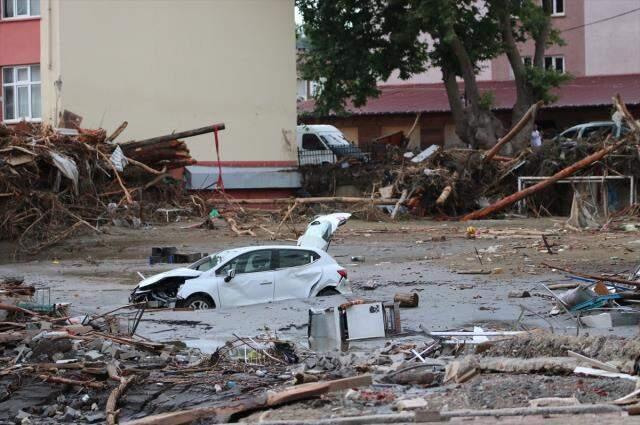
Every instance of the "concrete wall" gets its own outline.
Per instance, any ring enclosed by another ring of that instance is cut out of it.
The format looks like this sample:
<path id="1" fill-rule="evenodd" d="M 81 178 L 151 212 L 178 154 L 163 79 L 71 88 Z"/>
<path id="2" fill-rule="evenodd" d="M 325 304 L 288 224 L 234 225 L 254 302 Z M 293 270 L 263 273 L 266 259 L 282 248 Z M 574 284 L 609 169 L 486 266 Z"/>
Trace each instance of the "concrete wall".
<path id="1" fill-rule="evenodd" d="M 586 75 L 621 74 L 640 73 L 640 11 L 634 12 L 590 25 L 585 28 L 586 64 Z M 589 23 L 603 20 L 636 9 L 640 6 L 640 0 L 585 0 L 585 22 Z"/>
<path id="2" fill-rule="evenodd" d="M 84 117 L 83 127 L 104 127 L 110 132 L 126 119 L 130 124 L 119 140 L 138 139 L 224 122 L 228 129 L 221 133 L 222 159 L 227 164 L 250 165 L 283 165 L 295 162 L 296 91 L 294 12 L 293 0 L 166 0 L 140 1 L 102 0 L 42 0 L 43 115 L 50 122 L 55 122 L 62 110 L 67 109 Z M 194 158 L 205 163 L 216 159 L 212 135 L 190 138 L 187 142 Z"/>

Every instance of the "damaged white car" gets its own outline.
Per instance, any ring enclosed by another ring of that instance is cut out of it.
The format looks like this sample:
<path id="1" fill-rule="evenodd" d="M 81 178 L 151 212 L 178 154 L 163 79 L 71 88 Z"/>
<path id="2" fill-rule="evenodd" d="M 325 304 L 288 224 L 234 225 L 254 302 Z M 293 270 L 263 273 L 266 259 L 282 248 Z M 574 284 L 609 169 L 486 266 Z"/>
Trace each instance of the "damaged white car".
<path id="1" fill-rule="evenodd" d="M 207 309 L 225 306 L 238 306 L 276 301 L 288 299 L 351 293 L 347 272 L 326 252 L 336 229 L 347 221 L 351 214 L 345 213 L 336 213 L 316 218 L 299 239 L 297 246 L 278 245 L 270 246 L 256 246 L 230 249 L 208 256 L 185 268 L 180 268 L 158 274 L 142 280 L 134 290 L 130 298 L 131 303 L 146 302 L 149 307 L 185 307 L 195 309 Z"/>

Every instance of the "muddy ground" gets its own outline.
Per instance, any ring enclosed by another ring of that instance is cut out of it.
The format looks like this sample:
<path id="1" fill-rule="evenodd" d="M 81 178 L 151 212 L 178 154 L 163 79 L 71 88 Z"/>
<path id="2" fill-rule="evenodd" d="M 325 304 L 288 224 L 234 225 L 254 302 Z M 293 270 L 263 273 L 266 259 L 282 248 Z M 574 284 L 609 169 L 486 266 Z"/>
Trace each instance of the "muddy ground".
<path id="1" fill-rule="evenodd" d="M 545 328 L 557 333 L 576 335 L 576 323 L 563 316 L 547 317 L 553 302 L 540 284 L 571 282 L 566 276 L 542 266 L 544 261 L 586 272 L 625 274 L 640 262 L 640 232 L 576 232 L 565 229 L 563 218 L 500 220 L 463 223 L 426 221 L 376 222 L 350 221 L 337 232 L 329 251 L 348 270 L 355 298 L 390 300 L 397 291 L 417 291 L 420 296 L 420 307 L 400 311 L 405 341 L 421 342 L 420 325 L 432 330 L 460 329 L 481 326 L 486 329 L 513 329 L 517 320 L 526 328 Z M 72 302 L 72 313 L 101 313 L 124 305 L 139 278 L 137 272 L 149 275 L 177 266 L 165 264 L 148 265 L 152 246 L 176 246 L 181 251 L 210 253 L 237 246 L 273 243 L 265 232 L 257 237 L 238 237 L 221 222 L 212 230 L 185 228 L 194 222 L 186 219 L 180 222 L 138 230 L 108 227 L 102 235 L 80 235 L 38 255 L 15 255 L 14 248 L 6 244 L 0 246 L 0 276 L 24 276 L 27 282 L 51 288 L 51 302 Z M 208 353 L 235 334 L 250 336 L 268 332 L 305 346 L 309 307 L 332 306 L 341 303 L 344 297 L 336 296 L 199 312 L 147 311 L 138 329 L 139 335 L 158 341 L 181 340 Z M 434 390 L 434 394 L 449 394 L 444 401 L 433 398 L 435 405 L 449 404 L 455 407 L 507 407 L 523 405 L 523 400 L 530 397 L 579 394 L 587 402 L 624 395 L 630 389 L 605 379 L 525 377 L 515 375 L 506 380 L 501 378 L 477 378 L 464 385 L 464 391 L 447 393 L 447 389 Z M 345 409 L 380 411 L 373 402 L 368 407 L 329 398 L 317 405 L 319 415 L 336 414 Z M 637 327 L 620 327 L 608 330 L 582 329 L 582 333 L 636 336 Z M 295 413 L 295 405 L 280 410 L 283 419 Z M 383 346 L 386 341 L 378 341 L 362 347 L 367 350 Z M 477 229 L 475 240 L 467 237 L 468 225 Z M 509 293 L 530 292 L 528 298 L 512 298 Z M 554 254 L 549 254 L 542 241 L 544 232 Z M 460 274 L 481 270 L 491 274 Z M 293 244 L 292 238 L 281 243 Z M 364 257 L 353 262 L 353 256 Z"/>

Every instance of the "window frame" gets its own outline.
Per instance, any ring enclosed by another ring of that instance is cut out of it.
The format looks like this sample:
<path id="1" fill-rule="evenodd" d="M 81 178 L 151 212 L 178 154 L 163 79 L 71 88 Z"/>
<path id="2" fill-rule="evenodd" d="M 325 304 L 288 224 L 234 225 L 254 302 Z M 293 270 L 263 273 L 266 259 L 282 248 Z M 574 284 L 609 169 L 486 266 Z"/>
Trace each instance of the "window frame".
<path id="1" fill-rule="evenodd" d="M 313 133 L 306 133 L 302 135 L 302 139 L 301 143 L 302 147 L 303 150 L 312 151 L 328 151 L 330 150 L 321 139 L 322 138 Z M 317 143 L 323 148 L 321 149 L 316 149 L 306 148 L 305 145 L 305 137 L 308 138 L 312 137 L 316 139 Z"/>
<path id="2" fill-rule="evenodd" d="M 31 11 L 31 0 L 26 0 L 27 6 L 27 15 L 17 15 L 17 4 L 18 0 L 0 0 L 0 20 L 12 21 L 19 20 L 26 20 L 41 19 L 41 10 L 37 15 L 33 15 Z M 13 16 L 5 16 L 5 2 L 9 2 L 8 1 L 12 2 L 13 8 Z"/>
<path id="3" fill-rule="evenodd" d="M 549 59 L 551 60 L 551 69 L 552 69 L 559 72 L 563 74 L 566 73 L 566 63 L 564 55 L 549 55 L 544 57 L 545 65 L 544 63 L 545 69 L 546 70 L 550 69 L 546 67 L 546 60 Z M 558 59 L 559 60 L 561 60 L 562 67 L 562 71 L 558 71 L 556 67 Z"/>
<path id="4" fill-rule="evenodd" d="M 275 249 L 270 248 L 268 249 L 260 249 L 244 252 L 234 257 L 219 267 L 215 271 L 215 276 L 223 276 L 227 274 L 221 271 L 230 264 L 240 258 L 241 256 L 254 254 L 260 252 L 271 252 L 271 265 L 269 270 L 256 271 L 250 272 L 244 272 L 240 273 L 236 270 L 236 275 L 271 272 L 275 271 L 274 264 L 276 260 L 275 259 L 277 254 Z"/>
<path id="5" fill-rule="evenodd" d="M 321 256 L 313 250 L 305 249 L 281 248 L 273 250 L 276 255 L 276 265 L 275 263 L 276 268 L 273 270 L 283 270 L 295 268 L 300 267 L 305 267 L 309 265 L 313 264 L 321 259 Z M 311 262 L 295 266 L 291 266 L 283 267 L 280 262 L 281 258 L 281 253 L 284 251 L 290 251 L 306 253 L 310 254 L 310 255 L 313 260 Z"/>
<path id="6" fill-rule="evenodd" d="M 2 96 L 2 123 L 9 124 L 14 124 L 22 121 L 33 122 L 42 122 L 42 77 L 40 64 L 29 64 L 25 65 L 16 65 L 0 67 L 0 92 Z M 24 117 L 19 116 L 18 91 L 22 87 L 27 87 L 28 97 L 28 116 Z M 40 117 L 34 118 L 33 113 L 32 90 L 33 86 L 40 86 Z M 13 95 L 14 99 L 13 114 L 14 118 L 7 119 L 5 115 L 5 106 L 7 101 L 6 92 L 7 87 L 13 88 Z M 35 66 L 40 68 L 40 77 L 38 81 L 32 81 L 32 70 Z M 4 82 L 4 74 L 6 69 L 12 69 L 12 82 L 8 83 Z M 22 69 L 27 69 L 27 80 L 23 81 L 18 81 L 18 72 Z"/>
<path id="7" fill-rule="evenodd" d="M 552 0 L 552 11 L 551 16 L 554 17 L 562 17 L 566 16 L 566 4 L 565 0 Z M 561 1 L 562 3 L 562 11 L 558 13 L 558 2 Z"/>

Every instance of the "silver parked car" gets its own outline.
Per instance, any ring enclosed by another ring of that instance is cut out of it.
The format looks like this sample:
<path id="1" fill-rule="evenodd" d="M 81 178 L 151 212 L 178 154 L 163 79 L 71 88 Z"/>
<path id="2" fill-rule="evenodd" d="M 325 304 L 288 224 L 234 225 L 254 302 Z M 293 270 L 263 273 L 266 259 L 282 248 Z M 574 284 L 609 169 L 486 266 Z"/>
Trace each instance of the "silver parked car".
<path id="1" fill-rule="evenodd" d="M 612 121 L 595 121 L 574 126 L 567 129 L 555 137 L 553 141 L 564 141 L 566 140 L 577 141 L 586 139 L 595 135 L 605 136 L 610 135 L 614 138 L 619 138 L 629 132 L 629 128 L 624 125 L 619 125 Z"/>

